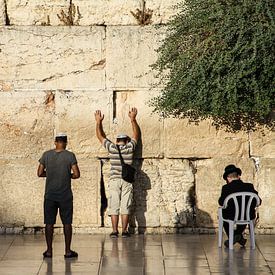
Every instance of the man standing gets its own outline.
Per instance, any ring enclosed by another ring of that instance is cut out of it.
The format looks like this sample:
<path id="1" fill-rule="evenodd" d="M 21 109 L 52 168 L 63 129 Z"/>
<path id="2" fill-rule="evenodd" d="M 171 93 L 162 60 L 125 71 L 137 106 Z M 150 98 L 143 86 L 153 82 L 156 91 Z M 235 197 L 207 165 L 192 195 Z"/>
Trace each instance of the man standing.
<path id="1" fill-rule="evenodd" d="M 229 165 L 225 167 L 225 170 L 223 175 L 223 179 L 227 182 L 222 188 L 221 196 L 218 201 L 219 205 L 223 206 L 224 201 L 227 196 L 233 193 L 240 192 L 251 192 L 257 194 L 259 193 L 254 189 L 253 184 L 243 182 L 240 178 L 242 173 L 241 169 L 233 165 Z M 236 229 L 234 232 L 234 241 L 233 239 L 234 245 L 237 241 L 240 245 L 245 246 L 247 240 L 243 237 L 243 233 L 247 225 L 237 225 Z M 233 220 L 235 215 L 235 207 L 233 202 L 229 202 L 227 209 L 223 209 L 223 216 L 224 218 Z M 256 216 L 255 213 L 256 202 L 254 199 L 251 206 L 252 211 L 250 213 L 250 218 L 254 220 Z M 229 223 L 224 222 L 223 226 L 226 233 L 229 238 Z M 224 243 L 225 247 L 229 247 L 229 242 L 227 239 Z"/>
<path id="2" fill-rule="evenodd" d="M 111 167 L 111 171 L 109 187 L 108 208 L 108 213 L 111 218 L 113 231 L 110 235 L 111 238 L 118 238 L 118 230 L 119 214 L 121 215 L 122 225 L 122 237 L 126 238 L 130 236 L 128 232 L 129 212 L 133 197 L 133 188 L 132 184 L 122 179 L 122 168 L 119 151 L 120 151 L 123 159 L 126 164 L 131 165 L 133 161 L 133 154 L 137 144 L 138 139 L 140 135 L 140 130 L 136 120 L 137 112 L 137 108 L 132 108 L 128 114 L 132 125 L 133 135 L 131 139 L 125 134 L 117 135 L 116 144 L 112 143 L 106 136 L 104 132 L 102 123 L 104 116 L 99 109 L 95 112 L 96 128 L 96 134 L 99 140 L 108 151 L 109 152 Z"/>
<path id="3" fill-rule="evenodd" d="M 80 177 L 80 173 L 75 155 L 73 153 L 66 150 L 67 142 L 67 138 L 66 134 L 58 134 L 55 138 L 55 144 L 56 148 L 45 152 L 40 159 L 37 173 L 38 177 L 46 177 L 46 183 L 44 201 L 44 213 L 45 233 L 47 249 L 42 255 L 46 258 L 52 258 L 52 246 L 54 226 L 58 209 L 63 224 L 65 239 L 65 258 L 73 258 L 79 256 L 76 252 L 71 250 L 72 228 L 73 204 L 73 197 L 71 187 L 71 179 L 76 179 Z"/>

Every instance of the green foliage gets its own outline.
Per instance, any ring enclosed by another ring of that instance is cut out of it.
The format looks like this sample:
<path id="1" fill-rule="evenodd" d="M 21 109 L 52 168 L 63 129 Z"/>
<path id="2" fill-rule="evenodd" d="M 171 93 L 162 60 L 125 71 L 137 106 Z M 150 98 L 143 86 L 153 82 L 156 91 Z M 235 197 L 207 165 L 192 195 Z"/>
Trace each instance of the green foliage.
<path id="1" fill-rule="evenodd" d="M 224 125 L 230 130 L 250 130 L 259 125 L 265 125 L 274 126 L 274 120 L 270 116 L 275 107 L 275 22 L 275 0 L 185 0 L 179 7 L 179 13 L 168 23 L 167 35 L 158 51 L 159 57 L 153 68 L 159 72 L 160 84 L 164 85 L 161 95 L 153 99 L 152 103 L 156 111 L 161 112 L 167 116 L 184 117 L 197 121 L 201 119 L 212 118 L 217 127 Z"/>

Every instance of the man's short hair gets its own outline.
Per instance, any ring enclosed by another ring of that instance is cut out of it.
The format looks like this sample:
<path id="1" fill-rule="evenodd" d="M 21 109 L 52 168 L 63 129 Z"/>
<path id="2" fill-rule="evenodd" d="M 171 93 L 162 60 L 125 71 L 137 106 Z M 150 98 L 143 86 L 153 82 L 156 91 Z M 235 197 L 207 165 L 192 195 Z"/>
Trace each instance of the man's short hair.
<path id="1" fill-rule="evenodd" d="M 226 176 L 229 178 L 238 178 L 238 176 L 239 176 L 237 172 L 234 172 L 230 173 Z"/>
<path id="2" fill-rule="evenodd" d="M 61 134 L 57 134 L 55 138 L 55 141 L 58 142 L 62 142 L 67 143 L 67 135 L 63 133 L 59 133 Z"/>

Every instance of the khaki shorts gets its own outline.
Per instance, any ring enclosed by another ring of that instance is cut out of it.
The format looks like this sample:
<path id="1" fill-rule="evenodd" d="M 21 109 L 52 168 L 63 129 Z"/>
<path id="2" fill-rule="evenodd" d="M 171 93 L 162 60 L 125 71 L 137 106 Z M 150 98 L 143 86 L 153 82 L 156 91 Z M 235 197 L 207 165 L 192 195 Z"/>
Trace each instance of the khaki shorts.
<path id="1" fill-rule="evenodd" d="M 118 178 L 116 179 L 111 179 L 108 186 L 108 215 L 128 215 L 129 213 L 133 198 L 133 188 L 132 184 L 125 181 L 122 179 Z"/>

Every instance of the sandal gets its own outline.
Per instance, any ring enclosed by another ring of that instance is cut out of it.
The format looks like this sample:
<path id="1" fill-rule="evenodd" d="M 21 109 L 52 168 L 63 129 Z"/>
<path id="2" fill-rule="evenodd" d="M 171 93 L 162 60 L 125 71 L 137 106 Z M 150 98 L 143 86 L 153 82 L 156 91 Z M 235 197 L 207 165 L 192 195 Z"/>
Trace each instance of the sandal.
<path id="1" fill-rule="evenodd" d="M 46 251 L 43 253 L 43 257 L 46 258 L 52 258 L 52 254 L 51 254 Z"/>
<path id="2" fill-rule="evenodd" d="M 69 255 L 66 255 L 65 253 L 64 258 L 77 258 L 78 257 L 78 253 L 74 251 L 71 250 Z"/>
<path id="3" fill-rule="evenodd" d="M 113 232 L 110 234 L 110 238 L 114 239 L 118 238 L 118 232 Z"/>

